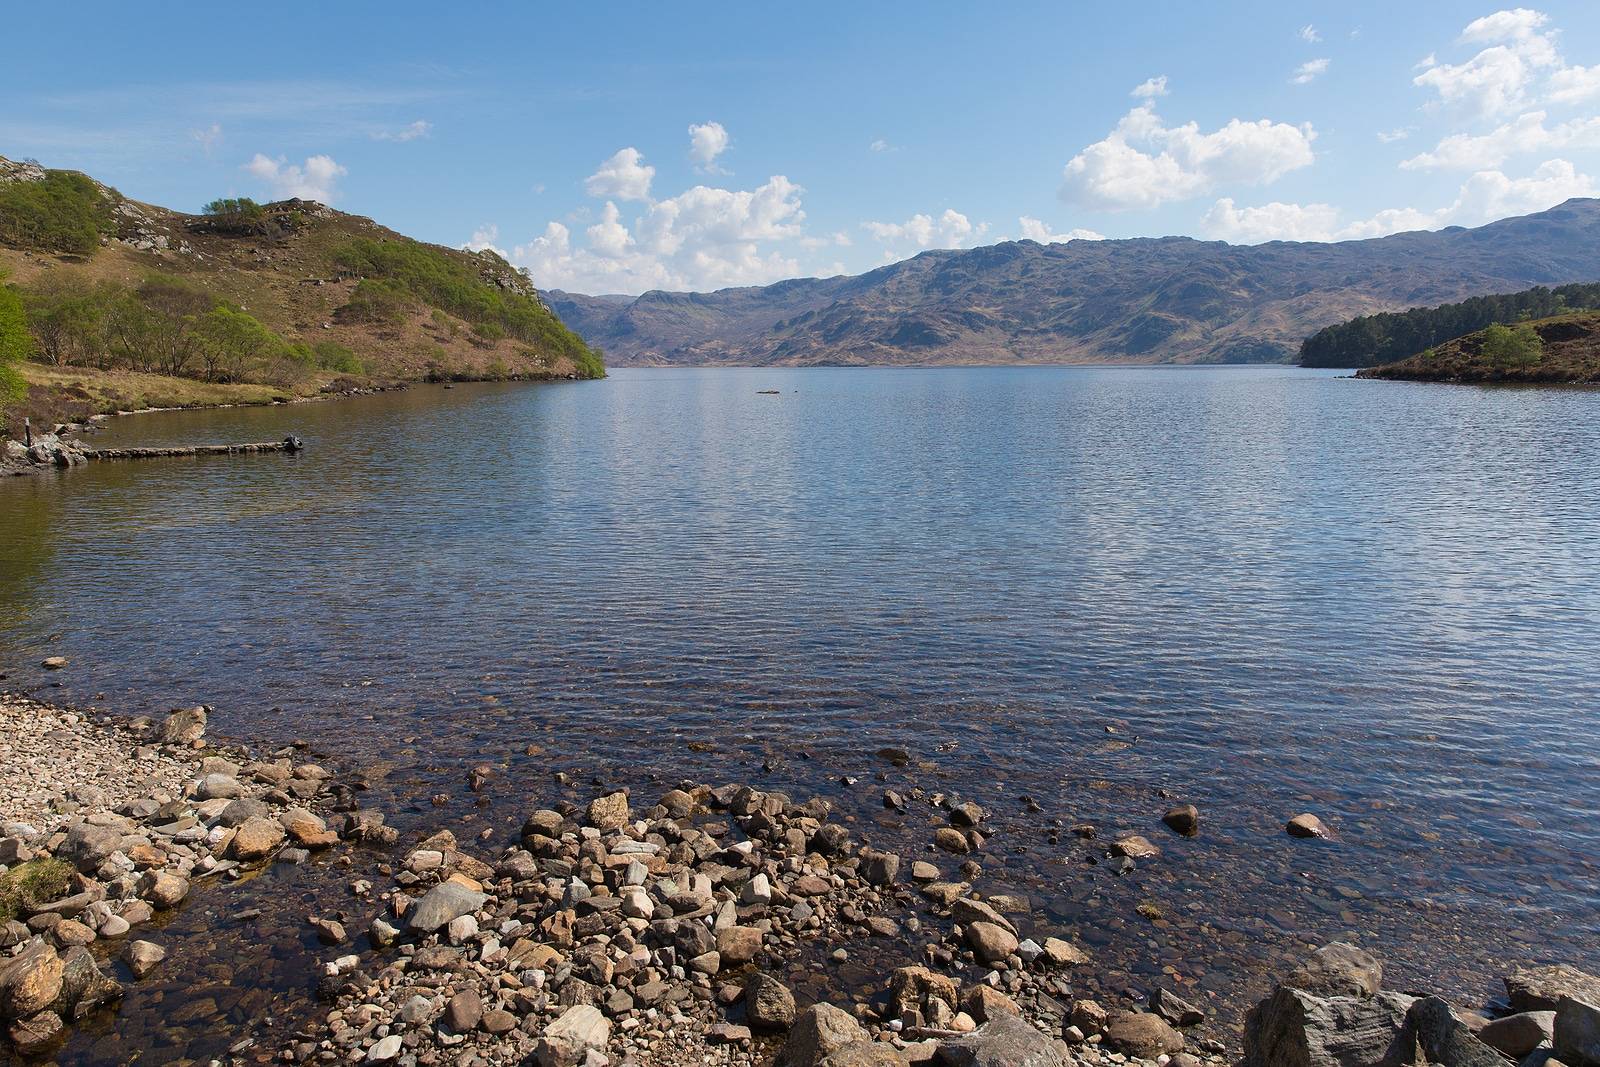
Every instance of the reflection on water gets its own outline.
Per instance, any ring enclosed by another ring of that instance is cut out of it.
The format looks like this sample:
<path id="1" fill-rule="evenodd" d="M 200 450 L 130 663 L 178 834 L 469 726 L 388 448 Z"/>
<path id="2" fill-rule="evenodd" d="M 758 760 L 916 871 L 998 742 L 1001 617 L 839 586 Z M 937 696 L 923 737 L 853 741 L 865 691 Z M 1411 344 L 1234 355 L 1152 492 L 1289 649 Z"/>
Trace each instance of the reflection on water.
<path id="1" fill-rule="evenodd" d="M 1505 961 L 1559 959 L 1599 966 L 1600 884 L 1588 820 L 1599 805 L 1600 567 L 1600 395 L 1366 383 L 1286 368 L 619 371 L 605 383 L 434 388 L 336 403 L 137 417 L 115 422 L 102 442 L 154 444 L 306 438 L 306 454 L 107 464 L 0 487 L 0 661 L 26 686 L 42 654 L 72 657 L 58 694 L 139 713 L 205 700 L 227 733 L 268 744 L 303 736 L 394 768 L 378 789 L 390 804 L 512 832 L 531 797 L 553 795 L 552 767 L 580 768 L 608 781 L 745 780 L 830 796 L 877 836 L 919 846 L 929 827 L 893 822 L 877 802 L 885 782 L 958 790 L 995 809 L 1000 826 L 985 882 L 1028 892 L 1040 923 L 1064 924 L 1097 947 L 1101 983 L 1143 989 L 1167 967 L 1205 992 L 1255 991 L 1277 955 L 1340 934 L 1379 946 L 1405 982 L 1480 1000 Z M 1084 821 L 1151 834 L 1164 856 L 1122 879 L 1090 865 L 1062 825 Z M 1280 827 L 1299 810 L 1315 810 L 1341 831 L 1337 845 L 1291 843 Z M 1205 832 L 1193 841 L 1160 835 L 1169 795 L 1199 804 Z M 485 810 L 464 798 L 462 767 L 487 760 L 506 768 Z M 867 755 L 884 744 L 910 747 L 923 763 L 894 771 Z M 458 798 L 438 815 L 426 799 L 440 790 Z M 1157 923 L 1134 914 L 1141 901 L 1160 905 Z"/>

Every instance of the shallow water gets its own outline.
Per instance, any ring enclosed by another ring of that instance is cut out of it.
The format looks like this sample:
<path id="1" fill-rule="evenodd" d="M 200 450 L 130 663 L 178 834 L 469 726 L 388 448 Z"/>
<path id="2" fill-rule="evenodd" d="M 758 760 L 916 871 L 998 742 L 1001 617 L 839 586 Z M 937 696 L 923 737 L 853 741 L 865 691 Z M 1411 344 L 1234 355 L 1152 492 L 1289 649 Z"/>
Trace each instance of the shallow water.
<path id="1" fill-rule="evenodd" d="M 1288 952 L 1341 935 L 1381 949 L 1396 985 L 1434 988 L 1481 1003 L 1508 962 L 1559 960 L 1600 968 L 1600 856 L 1590 823 L 1600 804 L 1600 418 L 1600 393 L 1358 382 L 1329 372 L 1260 368 L 617 370 L 607 382 L 432 388 L 332 403 L 114 419 L 97 444 L 160 444 L 305 438 L 305 454 L 114 463 L 0 485 L 0 665 L 12 686 L 135 714 L 206 701 L 220 730 L 259 745 L 303 738 L 382 771 L 373 795 L 429 824 L 454 818 L 512 833 L 529 803 L 559 795 L 552 768 L 649 787 L 683 777 L 825 793 L 874 838 L 915 848 L 931 836 L 926 817 L 890 818 L 878 804 L 884 784 L 956 790 L 993 808 L 1000 829 L 986 853 L 983 889 L 1028 891 L 1040 930 L 1067 929 L 1097 949 L 1090 988 L 1144 990 L 1166 970 L 1233 1017 Z M 1064 824 L 1143 831 L 1164 853 L 1123 878 L 1091 864 Z M 1158 816 L 1176 798 L 1200 805 L 1204 832 L 1192 841 L 1166 833 Z M 1281 824 L 1308 809 L 1338 829 L 1337 843 L 1291 842 Z M 483 807 L 464 790 L 465 768 L 484 761 L 503 768 Z M 289 895 L 331 880 L 315 871 L 274 874 Z M 920 762 L 897 770 L 871 756 L 882 745 L 908 747 Z M 51 653 L 73 660 L 58 678 L 33 666 Z"/>

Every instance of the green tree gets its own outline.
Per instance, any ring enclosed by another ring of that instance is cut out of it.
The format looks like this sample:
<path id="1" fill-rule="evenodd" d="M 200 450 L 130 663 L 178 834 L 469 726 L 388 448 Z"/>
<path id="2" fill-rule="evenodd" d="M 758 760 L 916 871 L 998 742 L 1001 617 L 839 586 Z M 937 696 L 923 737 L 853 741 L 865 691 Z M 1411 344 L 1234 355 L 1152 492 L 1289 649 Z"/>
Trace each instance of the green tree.
<path id="1" fill-rule="evenodd" d="M 98 247 L 101 234 L 111 231 L 111 209 L 120 198 L 114 191 L 104 189 L 82 174 L 51 170 L 41 179 L 0 183 L 0 242 L 44 251 L 91 255 Z"/>
<path id="2" fill-rule="evenodd" d="M 1530 366 L 1539 362 L 1542 357 L 1543 343 L 1533 326 L 1525 324 L 1513 327 L 1496 324 L 1484 329 L 1481 351 L 1492 367 L 1499 369 Z"/>
<path id="3" fill-rule="evenodd" d="M 26 393 L 26 384 L 15 365 L 31 357 L 34 350 L 34 339 L 27 327 L 26 315 L 20 295 L 14 288 L 3 284 L 3 276 L 0 276 L 0 408 L 20 401 Z"/>
<path id="4" fill-rule="evenodd" d="M 203 367 L 203 376 L 205 381 L 237 381 L 243 379 L 252 365 L 265 358 L 281 353 L 286 344 L 276 333 L 246 312 L 220 304 L 198 318 L 195 329 L 199 341 L 198 348 Z"/>
<path id="5" fill-rule="evenodd" d="M 102 329 L 107 309 L 115 299 L 115 287 L 90 288 L 73 279 L 59 278 L 23 294 L 29 325 L 44 360 L 56 366 L 94 362 L 103 350 Z"/>

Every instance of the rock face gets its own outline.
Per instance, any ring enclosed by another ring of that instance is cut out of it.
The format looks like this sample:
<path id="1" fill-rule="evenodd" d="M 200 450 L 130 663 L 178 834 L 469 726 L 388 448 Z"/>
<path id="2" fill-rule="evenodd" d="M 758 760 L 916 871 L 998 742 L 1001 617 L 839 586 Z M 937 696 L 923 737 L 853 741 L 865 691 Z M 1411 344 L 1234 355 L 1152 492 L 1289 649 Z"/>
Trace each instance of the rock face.
<path id="1" fill-rule="evenodd" d="M 1036 1028 L 1016 1016 L 1002 1013 L 969 1034 L 943 1042 L 938 1049 L 937 1062 L 954 1067 L 1066 1067 L 1067 1061 L 1062 1046 L 1039 1032 Z"/>
<path id="2" fill-rule="evenodd" d="M 855 1018 L 841 1009 L 824 1003 L 815 1005 L 800 1013 L 774 1063 L 774 1067 L 815 1067 L 831 1055 L 855 1043 L 868 1041 L 868 1035 Z"/>
<path id="3" fill-rule="evenodd" d="M 1600 1005 L 1600 978 L 1576 968 L 1558 964 L 1549 966 L 1518 969 L 1504 979 L 1509 1002 L 1514 1012 L 1554 1011 L 1564 996 Z"/>
<path id="4" fill-rule="evenodd" d="M 1590 1065 L 1600 1064 L 1600 1002 L 1579 999 L 1565 995 L 1557 1004 L 1554 1027 L 1554 1045 L 1557 1056 L 1565 1063 L 1571 1065 L 1583 1064 Z"/>
<path id="5" fill-rule="evenodd" d="M 1407 1014 L 1414 998 L 1383 991 L 1372 997 L 1320 997 L 1284 985 L 1248 1014 L 1245 1032 L 1245 1063 L 1251 1067 L 1393 1067 L 1412 1062 L 1413 1043 L 1406 1034 Z"/>

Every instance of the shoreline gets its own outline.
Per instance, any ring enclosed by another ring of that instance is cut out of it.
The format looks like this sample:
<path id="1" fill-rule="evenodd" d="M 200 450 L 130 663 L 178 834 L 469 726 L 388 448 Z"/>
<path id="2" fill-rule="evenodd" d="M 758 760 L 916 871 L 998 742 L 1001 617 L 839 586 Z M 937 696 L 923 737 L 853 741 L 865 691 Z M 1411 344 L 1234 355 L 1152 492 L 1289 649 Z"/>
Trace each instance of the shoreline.
<path id="1" fill-rule="evenodd" d="M 977 1062 L 1098 1065 L 1138 1060 L 1182 1067 L 1237 1061 L 1240 1047 L 1222 1041 L 1183 987 L 1161 982 L 1122 1003 L 1079 999 L 1073 977 L 1096 965 L 1069 929 L 1050 930 L 1025 899 L 976 892 L 985 849 L 1008 847 L 982 807 L 949 794 L 886 793 L 884 802 L 930 809 L 941 823 L 923 852 L 904 856 L 872 847 L 869 832 L 832 820 L 830 804 L 737 785 L 680 784 L 653 798 L 616 790 L 530 812 L 512 842 L 495 851 L 456 837 L 441 814 L 405 837 L 360 804 L 361 775 L 329 772 L 292 746 L 263 758 L 207 739 L 203 709 L 179 709 L 161 723 L 82 712 L 4 694 L 0 751 L 35 753 L 33 772 L 0 792 L 4 855 L 14 872 L 24 851 L 73 863 L 72 884 L 8 931 L 0 964 L 0 999 L 13 1048 L 35 1055 L 61 1049 L 81 1016 L 116 1029 L 121 994 L 159 968 L 169 946 L 139 939 L 142 922 L 217 903 L 217 886 L 326 848 L 344 885 L 337 901 L 321 895 L 307 918 L 323 961 L 299 977 L 324 1003 L 314 1012 L 225 1034 L 230 1045 L 288 1062 L 455 1063 L 466 1045 L 489 1064 L 766 1064 L 889 1064 Z M 1243 1049 L 1261 1063 L 1286 1062 L 1283 1049 L 1333 1040 L 1305 997 L 1350 1000 L 1341 1010 L 1387 1040 L 1472 1040 L 1516 1027 L 1555 1042 L 1555 1018 L 1494 1023 L 1483 1015 L 1381 990 L 1381 965 L 1363 950 L 1326 947 L 1254 1011 Z M 51 958 L 80 977 L 75 996 L 57 991 L 43 1010 L 18 1011 L 19 968 L 49 971 Z M 1517 989 L 1555 987 L 1600 998 L 1600 979 L 1572 972 L 1507 978 L 1509 1008 L 1533 1002 Z M 1130 865 L 1142 861 L 1142 838 L 1120 837 L 1107 851 Z M 490 788 L 498 770 L 480 765 L 467 778 L 471 792 Z M 854 988 L 829 977 L 852 965 L 868 973 Z M 39 821 L 27 834 L 12 823 L 19 813 Z"/>

